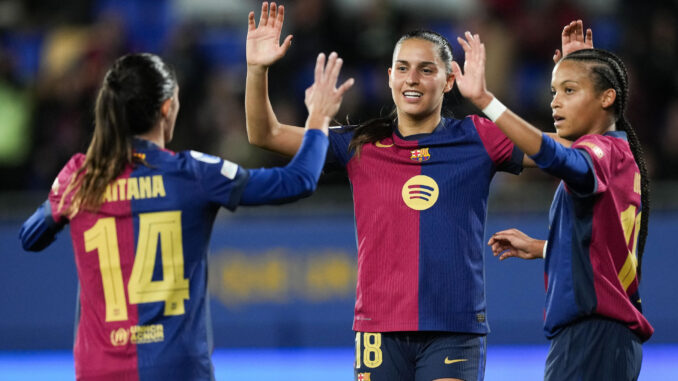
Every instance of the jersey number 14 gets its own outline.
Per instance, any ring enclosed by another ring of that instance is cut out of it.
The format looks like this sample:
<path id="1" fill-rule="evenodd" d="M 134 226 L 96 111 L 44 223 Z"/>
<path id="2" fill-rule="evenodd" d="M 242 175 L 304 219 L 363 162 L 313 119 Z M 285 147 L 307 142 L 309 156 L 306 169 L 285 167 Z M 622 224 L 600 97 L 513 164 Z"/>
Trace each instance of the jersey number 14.
<path id="1" fill-rule="evenodd" d="M 184 262 L 181 223 L 181 210 L 139 214 L 139 226 L 138 241 L 134 263 L 127 287 L 130 304 L 157 302 L 165 302 L 164 315 L 181 315 L 185 313 L 184 300 L 189 298 L 189 281 L 184 276 Z M 120 261 L 115 217 L 98 219 L 94 226 L 84 233 L 85 251 L 90 252 L 96 250 L 98 254 L 106 309 L 106 322 L 128 320 L 127 304 Z M 160 240 L 160 248 L 162 263 L 162 280 L 152 280 L 157 257 L 158 240 Z"/>

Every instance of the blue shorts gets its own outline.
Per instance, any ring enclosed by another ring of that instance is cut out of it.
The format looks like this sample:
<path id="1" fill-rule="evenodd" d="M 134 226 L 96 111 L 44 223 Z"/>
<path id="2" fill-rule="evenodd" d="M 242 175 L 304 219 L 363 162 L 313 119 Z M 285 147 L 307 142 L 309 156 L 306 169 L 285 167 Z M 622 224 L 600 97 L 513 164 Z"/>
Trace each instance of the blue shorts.
<path id="1" fill-rule="evenodd" d="M 486 360 L 486 335 L 445 332 L 422 332 L 396 332 L 372 333 L 356 332 L 356 351 L 354 379 L 358 381 L 429 381 L 441 378 L 457 378 L 469 381 L 483 380 Z"/>
<path id="2" fill-rule="evenodd" d="M 600 317 L 591 317 L 564 327 L 552 340 L 546 363 L 544 381 L 573 380 L 597 380 L 632 381 L 637 380 L 640 372 L 642 357 L 642 347 L 640 338 L 623 324 L 617 321 Z"/>

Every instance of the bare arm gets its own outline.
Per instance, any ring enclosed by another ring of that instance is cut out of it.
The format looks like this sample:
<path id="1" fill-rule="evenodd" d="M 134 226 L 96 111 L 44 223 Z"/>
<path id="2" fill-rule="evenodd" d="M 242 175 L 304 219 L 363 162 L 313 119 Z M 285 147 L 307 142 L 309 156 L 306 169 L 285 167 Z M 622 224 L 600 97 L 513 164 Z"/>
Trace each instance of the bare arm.
<path id="1" fill-rule="evenodd" d="M 291 45 L 292 35 L 287 36 L 281 45 L 279 43 L 284 17 L 284 8 L 281 4 L 278 8 L 274 2 L 269 6 L 268 2 L 263 2 L 258 28 L 255 23 L 254 12 L 250 12 L 248 16 L 248 29 L 246 45 L 247 71 L 245 97 L 246 123 L 249 143 L 292 157 L 300 147 L 304 133 L 304 128 L 280 124 L 277 119 L 270 102 L 268 90 L 268 67 L 283 57 Z"/>

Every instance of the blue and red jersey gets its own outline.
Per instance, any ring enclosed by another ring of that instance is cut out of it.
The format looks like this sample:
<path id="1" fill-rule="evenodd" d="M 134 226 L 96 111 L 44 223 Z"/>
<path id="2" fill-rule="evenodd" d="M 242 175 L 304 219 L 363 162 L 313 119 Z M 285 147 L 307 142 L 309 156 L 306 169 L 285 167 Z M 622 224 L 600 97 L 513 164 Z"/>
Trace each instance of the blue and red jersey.
<path id="1" fill-rule="evenodd" d="M 641 217 L 640 172 L 635 161 L 624 132 L 613 131 L 602 135 L 585 135 L 573 143 L 572 148 L 565 148 L 547 137 L 543 138 L 541 151 L 533 157 L 538 165 L 547 171 L 563 179 L 556 192 L 550 211 L 550 228 L 545 263 L 545 282 L 547 291 L 545 318 L 545 330 L 547 337 L 552 338 L 565 326 L 588 316 L 598 315 L 619 321 L 626 325 L 644 341 L 652 335 L 653 329 L 642 313 L 636 270 L 637 264 L 636 250 Z"/>
<path id="2" fill-rule="evenodd" d="M 396 130 L 390 137 L 362 146 L 359 157 L 347 149 L 353 134 L 351 126 L 331 131 L 329 159 L 346 168 L 353 192 L 358 254 L 358 273 L 356 303 L 353 328 L 357 331 L 372 332 L 401 331 L 452 331 L 484 334 L 488 332 L 484 279 L 484 234 L 490 181 L 498 169 L 516 173 L 521 170 L 523 154 L 501 132 L 495 124 L 484 118 L 474 116 L 459 120 L 444 118 L 432 133 L 403 137 Z"/>
<path id="3" fill-rule="evenodd" d="M 106 188 L 100 209 L 95 212 L 81 210 L 72 217 L 65 214 L 74 193 L 64 194 L 73 177 L 83 164 L 86 156 L 80 154 L 74 155 L 56 178 L 48 200 L 22 227 L 20 237 L 26 250 L 40 250 L 52 242 L 59 229 L 69 222 L 80 286 L 80 312 L 74 348 L 77 380 L 211 380 L 215 377 L 211 361 L 212 343 L 207 290 L 207 254 L 213 222 L 220 206 L 234 211 L 237 206 L 286 202 L 308 195 L 314 190 L 324 162 L 328 141 L 321 131 L 308 131 L 298 155 L 284 168 L 248 170 L 226 160 L 193 151 L 175 153 L 159 148 L 149 141 L 134 139 L 134 153 L 149 164 L 130 166 Z"/>

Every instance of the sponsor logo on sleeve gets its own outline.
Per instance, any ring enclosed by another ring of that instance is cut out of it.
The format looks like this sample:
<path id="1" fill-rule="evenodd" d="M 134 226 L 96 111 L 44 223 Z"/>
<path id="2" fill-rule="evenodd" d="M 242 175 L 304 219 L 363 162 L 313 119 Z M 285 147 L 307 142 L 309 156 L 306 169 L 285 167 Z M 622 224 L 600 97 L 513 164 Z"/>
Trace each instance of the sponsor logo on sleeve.
<path id="1" fill-rule="evenodd" d="M 602 159 L 604 155 L 603 151 L 600 147 L 593 143 L 589 142 L 579 142 L 581 143 L 577 143 L 577 147 L 581 146 L 585 146 L 590 148 L 595 155 L 600 159 Z"/>
<path id="2" fill-rule="evenodd" d="M 237 173 L 238 167 L 238 165 L 227 160 L 224 160 L 223 163 L 221 170 L 221 174 L 226 177 L 232 180 L 234 179 Z"/>

